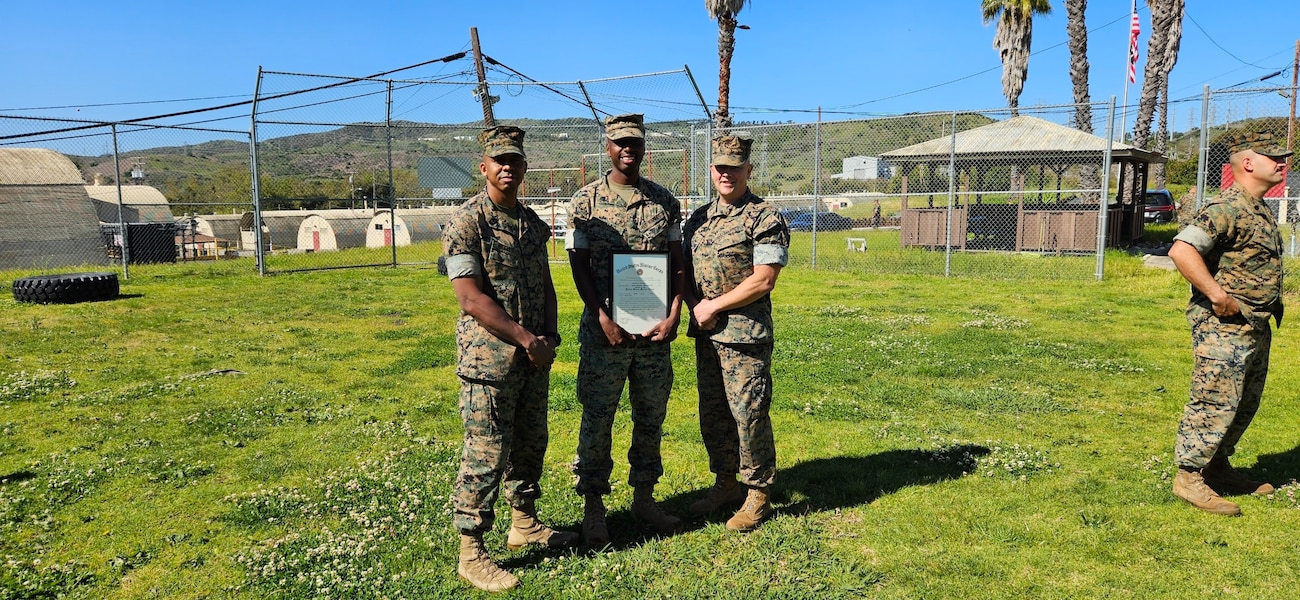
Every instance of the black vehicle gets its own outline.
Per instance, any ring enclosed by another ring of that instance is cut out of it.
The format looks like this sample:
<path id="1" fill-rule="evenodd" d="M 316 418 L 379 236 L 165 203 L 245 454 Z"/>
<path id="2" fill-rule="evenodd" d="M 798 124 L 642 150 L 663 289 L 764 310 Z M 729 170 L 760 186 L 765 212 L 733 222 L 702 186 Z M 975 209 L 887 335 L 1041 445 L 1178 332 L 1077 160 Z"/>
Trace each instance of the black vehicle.
<path id="1" fill-rule="evenodd" d="M 1147 190 L 1145 194 L 1144 222 L 1151 223 L 1168 223 L 1173 221 L 1176 212 L 1172 195 L 1168 190 Z"/>
<path id="2" fill-rule="evenodd" d="M 852 229 L 852 221 L 848 218 L 832 212 L 815 213 L 816 219 L 816 227 L 818 231 L 835 231 Z M 804 213 L 788 221 L 788 226 L 791 231 L 811 231 L 813 227 L 814 213 Z"/>

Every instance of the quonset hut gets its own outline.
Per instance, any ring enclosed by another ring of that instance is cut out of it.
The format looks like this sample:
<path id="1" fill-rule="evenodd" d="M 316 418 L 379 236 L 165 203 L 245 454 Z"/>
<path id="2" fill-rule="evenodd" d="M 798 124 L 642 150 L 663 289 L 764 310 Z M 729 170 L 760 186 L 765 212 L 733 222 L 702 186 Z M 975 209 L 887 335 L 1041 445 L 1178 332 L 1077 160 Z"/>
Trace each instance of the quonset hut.
<path id="1" fill-rule="evenodd" d="M 297 240 L 297 249 L 304 251 L 336 250 L 366 246 L 366 230 L 372 219 L 371 215 L 351 210 L 324 210 L 315 212 L 303 219 L 299 226 Z"/>
<path id="2" fill-rule="evenodd" d="M 78 265 L 107 265 L 109 260 L 96 211 L 86 191 L 80 170 L 65 156 L 52 150 L 28 148 L 2 148 L 0 152 L 0 269 L 39 268 Z"/>
<path id="3" fill-rule="evenodd" d="M 457 207 L 435 207 L 422 209 L 397 209 L 395 216 L 388 210 L 377 211 L 366 228 L 366 246 L 371 248 L 386 247 L 395 244 L 399 247 L 409 246 L 414 243 L 431 242 L 441 242 L 442 224 L 448 220 Z"/>
<path id="4" fill-rule="evenodd" d="M 240 225 L 241 221 L 244 217 L 243 213 L 197 215 L 194 217 L 196 233 L 207 236 L 232 243 L 235 248 L 254 249 L 256 244 L 251 241 L 251 229 L 248 233 L 250 241 L 245 245 L 241 234 Z M 248 220 L 251 224 L 251 215 Z"/>
<path id="5" fill-rule="evenodd" d="M 94 205 L 100 222 L 107 224 L 116 224 L 122 221 L 129 223 L 173 223 L 175 219 L 166 197 L 154 187 L 142 185 L 121 185 L 122 214 L 119 220 L 118 207 L 118 187 L 114 185 L 89 185 L 84 188 Z"/>

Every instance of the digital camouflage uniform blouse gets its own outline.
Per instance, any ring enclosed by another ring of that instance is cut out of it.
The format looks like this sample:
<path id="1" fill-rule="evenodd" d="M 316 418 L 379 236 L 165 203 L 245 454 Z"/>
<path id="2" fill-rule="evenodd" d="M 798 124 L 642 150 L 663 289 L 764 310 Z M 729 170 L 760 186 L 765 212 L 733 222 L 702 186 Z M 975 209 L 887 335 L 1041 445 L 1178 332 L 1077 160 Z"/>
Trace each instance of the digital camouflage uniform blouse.
<path id="1" fill-rule="evenodd" d="M 1280 322 L 1283 310 L 1281 297 L 1283 274 L 1281 255 L 1282 239 L 1275 219 L 1262 199 L 1252 198 L 1241 186 L 1235 185 L 1209 199 L 1193 219 L 1190 225 L 1174 238 L 1192 245 L 1203 257 L 1210 272 L 1225 291 L 1247 307 L 1244 312 L 1273 314 Z M 1192 287 L 1191 303 L 1209 308 L 1212 302 L 1200 291 Z"/>
<path id="2" fill-rule="evenodd" d="M 632 251 L 668 252 L 668 243 L 675 240 L 681 219 L 679 202 L 667 189 L 645 178 L 640 179 L 631 202 L 626 202 L 609 187 L 607 175 L 581 189 L 573 197 L 569 211 L 572 235 L 570 240 L 590 251 L 590 264 L 597 292 L 607 308 L 612 294 L 612 253 Z M 597 316 L 584 308 L 579 331 L 579 341 L 585 343 L 609 344 L 599 325 Z"/>
<path id="3" fill-rule="evenodd" d="M 546 331 L 546 280 L 543 275 L 549 268 L 546 244 L 550 236 L 550 228 L 532 209 L 520 204 L 517 222 L 494 204 L 483 190 L 463 204 L 445 226 L 443 236 L 444 249 L 448 257 L 449 277 L 472 275 L 475 263 L 484 277 L 484 293 L 500 305 L 509 316 L 531 332 Z M 472 317 L 462 311 L 456 327 L 459 355 L 457 374 L 468 379 L 499 381 L 516 365 L 528 365 L 527 352 L 489 332 Z M 474 257 L 469 267 L 459 256 Z"/>
<path id="4" fill-rule="evenodd" d="M 714 299 L 732 290 L 753 273 L 755 264 L 786 264 L 790 239 L 788 227 L 778 211 L 751 192 L 747 191 L 733 206 L 716 200 L 692 213 L 684 227 L 683 236 L 687 273 L 698 297 L 702 299 Z M 774 335 L 770 294 L 766 294 L 748 305 L 720 313 L 714 330 L 701 331 L 692 319 L 687 335 L 694 337 L 704 336 L 720 343 L 738 344 L 771 343 Z"/>

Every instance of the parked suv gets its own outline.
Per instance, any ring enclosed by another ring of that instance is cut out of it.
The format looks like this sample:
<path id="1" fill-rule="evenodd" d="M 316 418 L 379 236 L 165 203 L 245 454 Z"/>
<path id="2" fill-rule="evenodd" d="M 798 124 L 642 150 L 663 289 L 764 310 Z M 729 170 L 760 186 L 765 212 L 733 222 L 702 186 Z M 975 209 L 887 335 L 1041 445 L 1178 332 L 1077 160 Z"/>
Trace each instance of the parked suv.
<path id="1" fill-rule="evenodd" d="M 844 216 L 830 212 L 815 213 L 817 231 L 832 231 L 852 229 L 852 221 Z M 788 221 L 789 231 L 812 231 L 814 222 L 814 213 L 804 213 Z"/>
<path id="2" fill-rule="evenodd" d="M 1145 194 L 1144 222 L 1151 223 L 1168 223 L 1173 221 L 1176 213 L 1172 194 L 1167 190 L 1147 190 Z"/>

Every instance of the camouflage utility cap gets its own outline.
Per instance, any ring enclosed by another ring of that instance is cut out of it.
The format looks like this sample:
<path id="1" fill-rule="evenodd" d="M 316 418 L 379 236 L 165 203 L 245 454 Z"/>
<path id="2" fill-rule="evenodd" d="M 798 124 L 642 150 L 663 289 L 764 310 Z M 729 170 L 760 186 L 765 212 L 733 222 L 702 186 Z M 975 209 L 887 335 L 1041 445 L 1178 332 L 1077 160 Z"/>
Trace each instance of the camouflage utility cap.
<path id="1" fill-rule="evenodd" d="M 605 118 L 606 139 L 613 140 L 628 138 L 644 138 L 644 116 L 640 114 L 624 114 Z"/>
<path id="2" fill-rule="evenodd" d="M 718 165 L 741 166 L 749 162 L 752 139 L 739 137 L 734 135 L 727 135 L 712 139 L 712 165 Z"/>
<path id="3" fill-rule="evenodd" d="M 1292 151 L 1286 149 L 1285 142 L 1272 134 L 1267 132 L 1241 132 L 1226 138 L 1224 142 L 1230 154 L 1246 150 L 1252 150 L 1259 154 L 1275 158 L 1279 158 L 1291 155 Z"/>
<path id="4" fill-rule="evenodd" d="M 525 131 L 515 126 L 497 126 L 492 128 L 483 130 L 478 137 L 478 141 L 483 147 L 483 155 L 494 158 L 510 154 L 516 154 L 526 157 L 523 147 Z"/>

